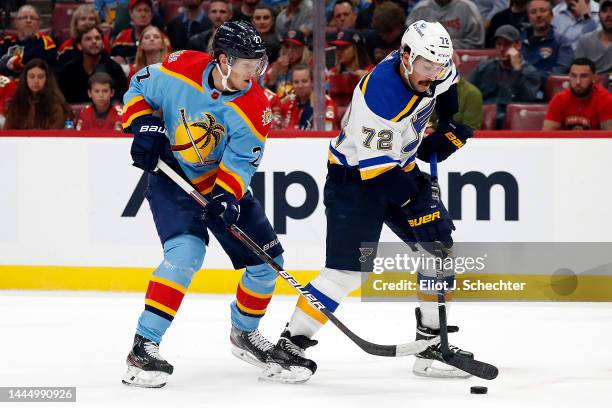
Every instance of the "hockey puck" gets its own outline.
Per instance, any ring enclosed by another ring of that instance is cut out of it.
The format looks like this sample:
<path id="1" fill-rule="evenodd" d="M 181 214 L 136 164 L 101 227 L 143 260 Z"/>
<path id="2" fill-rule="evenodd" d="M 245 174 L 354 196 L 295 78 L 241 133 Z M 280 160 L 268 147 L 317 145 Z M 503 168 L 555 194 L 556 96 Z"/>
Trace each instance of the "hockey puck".
<path id="1" fill-rule="evenodd" d="M 472 386 L 470 389 L 470 393 L 473 394 L 487 394 L 488 390 L 488 388 L 483 386 Z"/>

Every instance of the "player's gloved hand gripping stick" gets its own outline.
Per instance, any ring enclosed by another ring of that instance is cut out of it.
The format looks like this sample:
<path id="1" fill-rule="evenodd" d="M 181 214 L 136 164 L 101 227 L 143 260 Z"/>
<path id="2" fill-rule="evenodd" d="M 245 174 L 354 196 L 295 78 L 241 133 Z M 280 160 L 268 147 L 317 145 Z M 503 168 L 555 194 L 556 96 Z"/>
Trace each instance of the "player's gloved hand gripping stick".
<path id="1" fill-rule="evenodd" d="M 428 347 L 439 343 L 439 337 L 429 340 L 419 340 L 407 343 L 396 345 L 381 345 L 369 342 L 359 337 L 348 328 L 311 293 L 307 290 L 294 278 L 279 265 L 249 237 L 238 227 L 233 224 L 227 227 L 228 231 L 254 253 L 264 262 L 272 268 L 295 289 L 310 302 L 310 304 L 323 314 L 343 333 L 348 337 L 366 353 L 379 356 L 394 357 L 413 355 L 423 351 Z M 160 159 L 157 164 L 157 168 L 163 172 L 203 207 L 207 206 L 208 202 L 197 190 L 164 162 Z"/>
<path id="2" fill-rule="evenodd" d="M 449 349 L 444 288 L 443 284 L 444 280 L 444 269 L 443 271 L 444 260 L 448 254 L 448 250 L 443 243 L 437 242 L 433 244 L 436 251 L 442 259 L 441 268 L 437 270 L 437 280 L 439 284 L 439 288 L 437 296 L 438 300 L 438 307 L 440 331 L 440 349 L 446 363 L 480 378 L 491 380 L 497 377 L 498 373 L 498 369 L 493 365 L 470 358 L 453 352 Z M 441 199 L 438 181 L 437 162 L 437 157 L 436 153 L 432 153 L 430 159 L 430 168 L 433 199 L 438 201 Z"/>

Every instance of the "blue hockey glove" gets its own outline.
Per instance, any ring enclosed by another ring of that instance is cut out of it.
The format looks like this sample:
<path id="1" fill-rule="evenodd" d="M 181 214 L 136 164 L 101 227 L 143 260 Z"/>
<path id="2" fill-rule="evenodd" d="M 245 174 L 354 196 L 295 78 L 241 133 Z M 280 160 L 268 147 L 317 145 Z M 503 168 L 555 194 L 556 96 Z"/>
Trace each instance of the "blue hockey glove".
<path id="1" fill-rule="evenodd" d="M 145 171 L 153 171 L 156 167 L 159 157 L 163 150 L 166 140 L 165 127 L 162 119 L 151 115 L 146 115 L 133 120 L 130 127 L 134 137 L 131 148 L 131 154 L 134 166 L 140 168 Z"/>
<path id="2" fill-rule="evenodd" d="M 431 183 L 425 179 L 416 198 L 403 208 L 416 239 L 425 250 L 439 257 L 440 255 L 433 243 L 440 242 L 446 248 L 451 248 L 453 244 L 452 233 L 455 227 L 448 213 L 443 205 L 439 200 L 439 192 L 432 191 Z"/>
<path id="3" fill-rule="evenodd" d="M 468 139 L 473 136 L 473 129 L 466 125 L 452 121 L 447 122 L 440 122 L 437 130 L 424 138 L 417 152 L 417 157 L 422 160 L 428 162 L 432 153 L 436 153 L 438 158 L 438 162 L 445 160 L 452 154 L 465 145 Z"/>
<path id="4" fill-rule="evenodd" d="M 219 186 L 215 186 L 211 194 L 211 198 L 204 209 L 203 218 L 207 225 L 215 232 L 224 231 L 228 227 L 236 223 L 240 214 L 240 206 L 238 201 L 233 194 L 228 192 Z"/>

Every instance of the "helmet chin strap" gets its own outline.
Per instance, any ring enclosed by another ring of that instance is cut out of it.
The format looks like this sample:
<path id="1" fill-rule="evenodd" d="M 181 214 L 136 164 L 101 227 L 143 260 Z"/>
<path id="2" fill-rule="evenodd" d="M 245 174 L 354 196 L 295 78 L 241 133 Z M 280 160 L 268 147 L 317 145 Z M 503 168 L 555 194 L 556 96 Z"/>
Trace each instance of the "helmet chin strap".
<path id="1" fill-rule="evenodd" d="M 404 69 L 404 77 L 406 80 L 408 84 L 411 89 L 415 90 L 411 83 L 410 78 L 410 76 L 413 72 L 414 68 L 412 56 L 410 58 L 411 65 L 409 70 L 404 63 L 403 59 L 400 55 L 400 60 L 401 64 Z"/>
<path id="2" fill-rule="evenodd" d="M 228 80 L 230 76 L 231 72 L 231 65 L 227 64 L 228 70 L 227 74 L 225 76 L 223 73 L 220 67 L 220 65 L 217 61 L 216 67 L 218 71 L 221 76 L 221 80 L 224 91 L 233 92 L 237 92 L 238 90 L 231 88 L 228 83 Z"/>

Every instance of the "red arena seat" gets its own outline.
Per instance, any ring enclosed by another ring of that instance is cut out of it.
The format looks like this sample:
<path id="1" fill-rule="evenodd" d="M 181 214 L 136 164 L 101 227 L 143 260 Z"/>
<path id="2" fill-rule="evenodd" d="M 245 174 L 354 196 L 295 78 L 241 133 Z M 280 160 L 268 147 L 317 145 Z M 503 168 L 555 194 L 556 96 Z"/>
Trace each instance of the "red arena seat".
<path id="1" fill-rule="evenodd" d="M 69 28 L 73 13 L 79 5 L 79 3 L 56 3 L 53 9 L 51 21 L 51 28 L 54 35 L 60 35 L 63 28 L 64 29 Z"/>
<path id="2" fill-rule="evenodd" d="M 349 73 L 329 75 L 330 91 L 330 97 L 335 101 L 338 106 L 348 106 L 352 98 L 353 92 L 360 79 L 360 77 L 354 74 Z"/>
<path id="3" fill-rule="evenodd" d="M 570 80 L 569 76 L 565 75 L 550 75 L 546 81 L 544 94 L 545 98 L 545 101 L 550 101 L 555 94 L 560 92 L 570 87 Z M 608 77 L 605 75 L 597 75 L 595 81 L 605 87 L 607 86 Z"/>
<path id="4" fill-rule="evenodd" d="M 511 130 L 541 130 L 547 110 L 548 105 L 544 104 L 518 104 L 509 104 L 506 109 L 504 125 L 504 129 Z"/>
<path id="5" fill-rule="evenodd" d="M 490 59 L 494 58 L 498 55 L 496 49 L 459 49 L 455 51 L 457 51 L 460 61 L 459 71 L 462 77 L 467 78 L 480 62 Z"/>
<path id="6" fill-rule="evenodd" d="M 495 130 L 496 126 L 496 119 L 497 105 L 493 104 L 484 104 L 483 107 L 482 130 Z"/>

